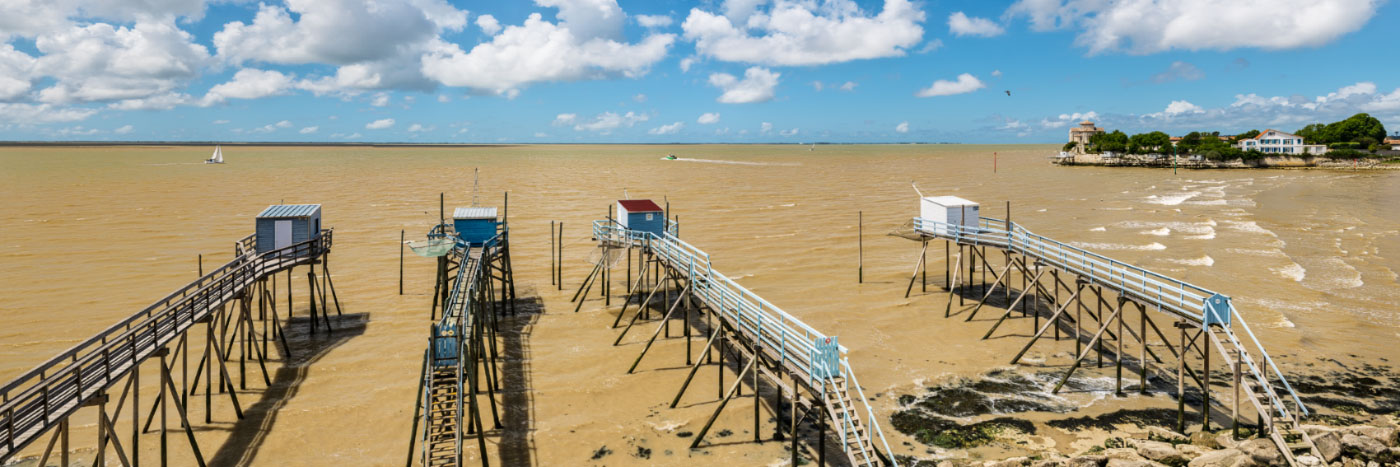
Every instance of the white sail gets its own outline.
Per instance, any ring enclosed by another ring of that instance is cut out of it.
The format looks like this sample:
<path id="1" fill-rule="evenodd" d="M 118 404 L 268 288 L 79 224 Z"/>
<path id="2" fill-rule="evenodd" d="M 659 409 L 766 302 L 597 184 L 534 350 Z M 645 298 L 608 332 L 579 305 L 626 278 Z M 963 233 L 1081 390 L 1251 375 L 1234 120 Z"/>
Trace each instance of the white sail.
<path id="1" fill-rule="evenodd" d="M 216 163 L 223 163 L 224 161 L 221 149 L 221 146 L 216 146 L 214 155 L 214 159 Z"/>

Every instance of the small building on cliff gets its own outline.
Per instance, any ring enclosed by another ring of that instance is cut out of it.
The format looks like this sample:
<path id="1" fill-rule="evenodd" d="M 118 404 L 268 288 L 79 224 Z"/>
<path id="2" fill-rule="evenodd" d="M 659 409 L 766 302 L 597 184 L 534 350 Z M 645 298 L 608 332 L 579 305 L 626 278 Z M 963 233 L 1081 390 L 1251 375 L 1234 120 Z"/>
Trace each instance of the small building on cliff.
<path id="1" fill-rule="evenodd" d="M 1074 151 L 1078 153 L 1083 153 L 1090 143 L 1090 139 L 1096 134 L 1104 133 L 1103 129 L 1096 127 L 1093 121 L 1086 120 L 1079 123 L 1078 127 L 1074 127 L 1069 130 L 1069 142 L 1076 143 Z"/>

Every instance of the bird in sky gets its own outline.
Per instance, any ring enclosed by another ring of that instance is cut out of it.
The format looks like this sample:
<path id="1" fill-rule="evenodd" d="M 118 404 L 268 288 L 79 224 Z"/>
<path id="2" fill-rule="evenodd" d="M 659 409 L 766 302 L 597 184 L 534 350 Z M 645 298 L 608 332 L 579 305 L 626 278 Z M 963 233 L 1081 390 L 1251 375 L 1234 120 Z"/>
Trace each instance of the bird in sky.
<path id="1" fill-rule="evenodd" d="M 1011 96 L 1011 92 L 1008 90 L 1005 91 L 1005 92 L 1007 96 Z"/>

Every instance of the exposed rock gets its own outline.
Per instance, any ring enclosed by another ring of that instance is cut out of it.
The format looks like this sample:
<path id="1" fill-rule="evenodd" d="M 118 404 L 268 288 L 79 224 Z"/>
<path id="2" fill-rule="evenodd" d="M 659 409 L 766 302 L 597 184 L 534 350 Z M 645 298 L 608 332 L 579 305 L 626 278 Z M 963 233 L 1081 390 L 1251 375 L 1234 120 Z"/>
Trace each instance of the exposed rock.
<path id="1" fill-rule="evenodd" d="M 1208 432 L 1199 432 L 1190 434 L 1189 438 L 1192 444 L 1212 449 L 1221 449 L 1223 446 L 1217 441 L 1217 437 L 1215 434 Z"/>
<path id="2" fill-rule="evenodd" d="M 1367 467 L 1380 467 L 1380 465 L 1378 462 L 1374 461 L 1370 461 L 1369 463 L 1368 461 Z"/>
<path id="3" fill-rule="evenodd" d="M 1225 449 L 1206 453 L 1194 459 L 1188 463 L 1188 467 L 1234 467 L 1244 465 L 1253 465 L 1251 457 L 1236 449 Z"/>
<path id="4" fill-rule="evenodd" d="M 1215 436 L 1215 442 L 1222 448 L 1237 448 L 1240 442 L 1234 438 L 1233 434 L 1229 432 L 1221 433 Z"/>
<path id="5" fill-rule="evenodd" d="M 1100 455 L 1090 455 L 1088 456 L 1080 456 L 1069 459 L 1067 463 L 1067 467 L 1102 467 L 1107 461 L 1107 457 Z"/>
<path id="6" fill-rule="evenodd" d="M 1299 428 L 1313 438 L 1321 434 L 1337 431 L 1334 428 L 1322 425 L 1301 425 Z"/>
<path id="7" fill-rule="evenodd" d="M 1188 459 L 1194 459 L 1210 451 L 1199 446 L 1188 444 L 1182 444 L 1174 447 L 1186 458 Z"/>
<path id="8" fill-rule="evenodd" d="M 1318 467 L 1325 465 L 1324 462 L 1315 456 L 1311 455 L 1301 455 L 1295 458 L 1299 466 L 1304 467 Z"/>
<path id="9" fill-rule="evenodd" d="M 955 467 L 955 465 L 950 461 L 945 460 L 939 462 L 936 467 Z"/>
<path id="10" fill-rule="evenodd" d="M 1127 460 L 1142 460 L 1142 458 L 1134 448 L 1113 448 L 1104 450 L 1100 453 L 1110 460 L 1114 459 Z"/>
<path id="11" fill-rule="evenodd" d="M 1145 460 L 1129 460 L 1110 458 L 1106 464 L 1106 467 L 1152 467 L 1159 465 Z"/>
<path id="12" fill-rule="evenodd" d="M 1190 441 L 1188 437 L 1165 428 L 1154 426 L 1147 427 L 1149 439 L 1174 444 L 1188 443 Z"/>
<path id="13" fill-rule="evenodd" d="M 1067 459 L 1059 458 L 1055 458 L 1053 459 L 1048 459 L 1037 461 L 1031 464 L 1032 467 L 1065 467 L 1067 464 Z"/>
<path id="14" fill-rule="evenodd" d="M 1323 461 L 1330 463 L 1337 461 L 1340 458 L 1342 450 L 1341 437 L 1335 432 L 1327 431 L 1315 435 L 1309 432 L 1309 435 L 1323 457 Z"/>
<path id="15" fill-rule="evenodd" d="M 1273 466 L 1286 466 L 1287 462 L 1284 456 L 1271 439 L 1263 438 L 1256 438 L 1239 443 L 1237 449 L 1251 457 L 1253 461 L 1260 465 Z"/>
<path id="16" fill-rule="evenodd" d="M 1341 463 L 1343 467 L 1364 467 L 1366 466 L 1365 462 L 1355 458 L 1345 458 Z"/>
<path id="17" fill-rule="evenodd" d="M 1342 436 L 1342 444 L 1344 452 L 1352 452 L 1360 454 L 1369 459 L 1377 457 L 1383 454 L 1389 454 L 1389 449 L 1378 440 L 1365 436 L 1361 436 L 1350 433 L 1347 433 Z"/>
<path id="18" fill-rule="evenodd" d="M 1144 458 L 1161 463 L 1170 464 L 1184 463 L 1187 459 L 1185 456 L 1169 443 L 1154 441 L 1140 441 L 1136 443 L 1137 454 Z"/>
<path id="19" fill-rule="evenodd" d="M 1399 433 L 1396 428 L 1368 426 L 1361 425 L 1348 427 L 1341 430 L 1343 432 L 1371 438 L 1376 440 L 1390 447 L 1395 447 L 1400 440 L 1396 438 Z"/>
<path id="20" fill-rule="evenodd" d="M 1014 457 L 998 461 L 988 461 L 984 463 L 984 467 L 1021 467 L 1025 465 L 1029 462 L 1029 458 L 1025 457 Z"/>

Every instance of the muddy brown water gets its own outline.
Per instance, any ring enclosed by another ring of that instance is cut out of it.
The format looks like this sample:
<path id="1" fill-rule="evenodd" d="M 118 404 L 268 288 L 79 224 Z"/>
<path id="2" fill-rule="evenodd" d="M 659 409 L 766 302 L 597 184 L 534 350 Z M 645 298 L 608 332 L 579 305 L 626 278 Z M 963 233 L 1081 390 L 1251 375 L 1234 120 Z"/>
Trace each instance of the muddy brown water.
<path id="1" fill-rule="evenodd" d="M 195 278 L 199 253 L 207 271 L 230 259 L 233 240 L 252 232 L 254 214 L 274 203 L 322 203 L 325 225 L 336 228 L 331 267 L 346 317 L 336 322 L 346 330 L 332 339 L 295 334 L 301 365 L 271 368 L 275 388 L 267 392 L 255 368 L 240 401 L 251 415 L 237 423 L 226 399 L 215 399 L 215 422 L 195 432 L 205 456 L 233 465 L 381 465 L 402 462 L 406 454 L 414 391 L 427 330 L 433 262 L 407 255 L 405 296 L 398 295 L 399 229 L 417 238 L 438 220 L 438 192 L 446 192 L 448 208 L 470 205 L 473 167 L 480 167 L 482 204 L 500 206 L 502 192 L 509 190 L 514 262 L 522 296 L 537 300 L 542 312 L 511 324 L 506 347 L 504 429 L 490 437 L 489 456 L 512 464 L 557 465 L 684 463 L 698 465 L 772 464 L 786 461 L 785 442 L 752 443 L 752 397 L 730 403 L 701 450 L 691 451 L 681 432 L 695 432 L 714 408 L 717 386 L 713 369 L 701 372 L 678 409 L 666 408 L 684 376 L 681 340 L 662 341 L 634 375 L 624 374 L 644 337 L 611 347 L 616 306 L 606 311 L 596 295 L 576 315 L 567 301 L 589 267 L 588 225 L 626 190 L 633 198 L 669 199 L 683 238 L 710 253 L 716 268 L 818 329 L 839 336 L 898 453 L 924 453 L 924 448 L 888 426 L 899 394 L 923 393 L 933 382 L 1002 368 L 1028 332 L 1029 320 L 1014 320 L 995 339 L 979 340 L 989 323 L 943 319 L 941 244 L 930 247 L 930 291 L 903 298 L 903 289 L 917 259 L 917 243 L 884 235 L 918 213 L 912 180 L 928 195 L 955 195 L 982 202 L 985 215 L 1001 217 L 1009 200 L 1013 218 L 1030 230 L 1229 294 L 1272 354 L 1297 369 L 1320 359 L 1385 365 L 1399 357 L 1400 171 L 1256 170 L 1184 171 L 1050 166 L 1054 146 L 889 145 L 885 146 L 590 146 L 557 145 L 462 148 L 228 148 L 224 166 L 199 164 L 209 151 L 203 147 L 0 148 L 0 380 L 9 380 Z M 549 285 L 549 220 L 564 222 L 564 292 Z M 74 419 L 75 450 L 95 446 L 95 416 L 87 412 Z M 1073 348 L 1066 342 L 1039 345 L 1027 362 L 1036 372 L 1047 357 Z M 856 284 L 858 211 L 864 212 L 864 284 Z M 173 432 L 171 454 L 178 464 L 192 460 L 182 434 Z M 1136 403 L 1085 396 L 1087 412 Z M 141 439 L 142 458 L 158 456 L 156 433 Z M 147 369 L 142 403 L 155 398 L 154 369 Z M 304 281 L 294 283 L 299 315 L 305 313 Z M 765 406 L 761 438 L 771 440 L 773 423 Z M 129 408 L 117 430 L 129 431 Z M 202 402 L 190 415 L 202 421 Z M 683 160 L 659 160 L 670 152 Z"/>

